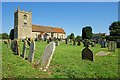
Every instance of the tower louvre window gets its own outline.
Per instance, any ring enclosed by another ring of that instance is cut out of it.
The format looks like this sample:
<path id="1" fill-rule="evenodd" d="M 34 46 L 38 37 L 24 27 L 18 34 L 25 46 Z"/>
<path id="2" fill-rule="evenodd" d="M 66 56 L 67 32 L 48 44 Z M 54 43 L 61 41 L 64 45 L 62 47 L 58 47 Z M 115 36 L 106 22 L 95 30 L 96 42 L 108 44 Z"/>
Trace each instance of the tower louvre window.
<path id="1" fill-rule="evenodd" d="M 27 23 L 24 23 L 24 27 L 27 27 Z"/>
<path id="2" fill-rule="evenodd" d="M 24 20 L 27 20 L 27 15 L 24 15 Z"/>

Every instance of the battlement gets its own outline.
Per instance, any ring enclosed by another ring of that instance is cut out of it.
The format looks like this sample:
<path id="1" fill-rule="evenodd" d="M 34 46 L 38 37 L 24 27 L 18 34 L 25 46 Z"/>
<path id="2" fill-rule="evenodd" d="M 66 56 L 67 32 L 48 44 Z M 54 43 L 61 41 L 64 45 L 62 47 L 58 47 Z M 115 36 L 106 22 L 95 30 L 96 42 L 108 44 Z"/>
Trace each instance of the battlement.
<path id="1" fill-rule="evenodd" d="M 20 10 L 20 7 L 18 7 L 17 10 L 16 9 L 14 13 L 19 12 L 26 13 L 27 14 L 31 14 L 32 13 L 31 9 L 29 12 L 24 10 Z"/>

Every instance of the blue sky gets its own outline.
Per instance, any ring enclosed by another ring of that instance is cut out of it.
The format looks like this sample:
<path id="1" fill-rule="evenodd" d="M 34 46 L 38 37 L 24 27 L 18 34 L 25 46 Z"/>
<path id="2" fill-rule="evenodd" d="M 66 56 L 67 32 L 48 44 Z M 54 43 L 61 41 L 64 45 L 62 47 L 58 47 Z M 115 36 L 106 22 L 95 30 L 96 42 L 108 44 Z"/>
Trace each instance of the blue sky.
<path id="1" fill-rule="evenodd" d="M 61 27 L 65 30 L 66 34 L 69 35 L 70 33 L 74 33 L 76 35 L 81 35 L 82 33 L 82 28 L 86 26 L 91 26 L 93 30 L 93 33 L 104 32 L 108 34 L 109 34 L 109 26 L 113 21 L 117 21 L 118 19 L 118 3 L 116 2 L 73 2 L 63 2 L 65 3 L 60 2 L 56 3 L 56 2 L 20 2 L 13 2 L 7 3 L 9 2 L 3 2 L 2 5 L 2 32 L 10 33 L 10 29 L 14 28 L 14 10 L 16 10 L 19 5 L 20 7 L 20 9 L 23 10 L 28 11 L 32 10 L 32 23 L 35 24 L 48 26 Z"/>

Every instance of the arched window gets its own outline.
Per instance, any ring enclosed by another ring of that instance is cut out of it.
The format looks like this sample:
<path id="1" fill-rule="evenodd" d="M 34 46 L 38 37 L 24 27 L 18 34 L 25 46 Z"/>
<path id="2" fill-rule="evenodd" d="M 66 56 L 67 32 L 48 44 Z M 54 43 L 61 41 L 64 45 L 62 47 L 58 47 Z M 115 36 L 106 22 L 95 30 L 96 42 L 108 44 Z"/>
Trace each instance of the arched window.
<path id="1" fill-rule="evenodd" d="M 27 15 L 24 15 L 24 20 L 27 20 Z"/>
<path id="2" fill-rule="evenodd" d="M 27 27 L 27 23 L 24 23 L 24 27 Z"/>

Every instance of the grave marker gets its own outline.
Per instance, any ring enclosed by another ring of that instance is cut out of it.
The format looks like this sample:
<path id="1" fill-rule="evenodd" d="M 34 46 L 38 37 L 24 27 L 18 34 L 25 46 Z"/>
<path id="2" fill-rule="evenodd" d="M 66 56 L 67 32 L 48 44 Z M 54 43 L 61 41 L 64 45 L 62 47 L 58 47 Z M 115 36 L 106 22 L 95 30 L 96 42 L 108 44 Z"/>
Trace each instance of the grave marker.
<path id="1" fill-rule="evenodd" d="M 87 45 L 82 51 L 82 59 L 86 59 L 92 61 L 93 61 L 93 53 L 88 47 Z"/>
<path id="2" fill-rule="evenodd" d="M 115 42 L 113 41 L 109 41 L 108 46 L 108 50 L 111 51 L 115 52 L 115 47 L 116 49 L 115 45 Z"/>
<path id="3" fill-rule="evenodd" d="M 22 55 L 23 59 L 25 59 L 26 54 L 27 42 L 28 41 L 24 40 L 23 48 Z"/>
<path id="4" fill-rule="evenodd" d="M 41 67 L 43 68 L 40 68 L 44 71 L 46 71 L 47 70 L 49 66 L 53 55 L 55 50 L 55 42 L 50 42 L 45 49 L 43 54 L 42 57 Z"/>
<path id="5" fill-rule="evenodd" d="M 35 46 L 35 41 L 32 41 L 30 45 L 29 56 L 28 57 L 28 61 L 32 63 L 34 59 Z"/>
<path id="6" fill-rule="evenodd" d="M 117 48 L 120 48 L 120 39 L 117 39 Z"/>

